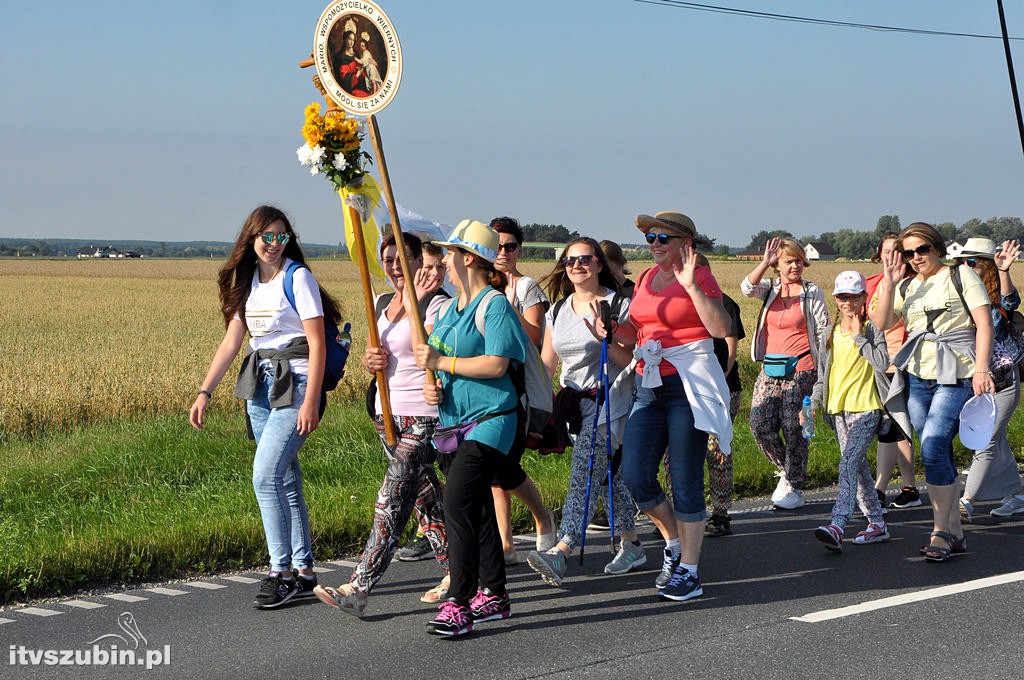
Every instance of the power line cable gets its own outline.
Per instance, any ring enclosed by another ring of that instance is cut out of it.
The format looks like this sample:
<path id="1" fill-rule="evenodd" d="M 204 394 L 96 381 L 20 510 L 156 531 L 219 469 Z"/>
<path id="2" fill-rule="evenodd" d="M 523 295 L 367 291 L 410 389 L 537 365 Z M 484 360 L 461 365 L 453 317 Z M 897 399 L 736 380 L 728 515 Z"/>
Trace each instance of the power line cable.
<path id="1" fill-rule="evenodd" d="M 1003 36 L 931 30 L 840 21 L 765 12 L 674 0 L 634 0 L 635 2 L 675 8 L 709 12 L 783 21 L 887 32 L 891 32 L 935 36 L 992 39 L 1003 40 Z M 1023 40 L 1017 37 L 1009 37 L 1008 40 Z"/>

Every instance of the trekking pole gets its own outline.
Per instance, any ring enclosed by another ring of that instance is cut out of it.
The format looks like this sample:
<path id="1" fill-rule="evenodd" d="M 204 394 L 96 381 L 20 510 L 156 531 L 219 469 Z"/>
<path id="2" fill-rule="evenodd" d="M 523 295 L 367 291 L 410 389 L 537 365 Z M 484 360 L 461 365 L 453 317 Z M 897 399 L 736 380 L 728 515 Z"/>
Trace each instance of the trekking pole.
<path id="1" fill-rule="evenodd" d="M 604 398 L 605 420 L 606 448 L 607 482 L 608 489 L 607 494 L 607 511 L 609 522 L 611 549 L 612 553 L 616 553 L 613 489 L 613 457 L 610 418 L 610 380 L 608 370 L 608 342 L 607 337 L 603 340 L 601 357 L 604 388 L 603 393 Z"/>
<path id="2" fill-rule="evenodd" d="M 590 518 L 590 499 L 595 453 L 596 439 L 600 410 L 600 404 L 595 402 L 595 408 L 589 454 L 586 489 L 585 494 L 584 512 L 582 514 L 582 525 L 581 530 L 579 564 L 583 565 L 587 526 Z M 597 393 L 596 399 L 600 400 L 601 387 L 599 382 Z M 601 370 L 599 366 L 599 381 L 601 378 Z"/>

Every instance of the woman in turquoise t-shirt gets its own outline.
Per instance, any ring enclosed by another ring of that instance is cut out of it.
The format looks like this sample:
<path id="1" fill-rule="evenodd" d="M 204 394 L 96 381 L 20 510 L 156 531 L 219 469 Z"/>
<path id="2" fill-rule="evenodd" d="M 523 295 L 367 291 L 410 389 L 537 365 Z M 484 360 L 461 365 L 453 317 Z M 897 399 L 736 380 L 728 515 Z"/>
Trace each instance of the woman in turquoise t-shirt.
<path id="1" fill-rule="evenodd" d="M 480 222 L 466 219 L 458 225 L 447 242 L 439 243 L 449 249 L 444 261 L 450 279 L 460 291 L 456 299 L 441 310 L 428 342 L 414 347 L 418 367 L 436 373 L 437 383 L 423 387 L 426 403 L 438 405 L 440 427 L 463 426 L 464 438 L 448 456 L 444 494 L 445 518 L 448 535 L 451 583 L 448 601 L 442 603 L 438 616 L 427 624 L 429 633 L 456 637 L 473 631 L 474 623 L 506 618 L 511 615 L 500 536 L 495 519 L 490 480 L 512 445 L 516 433 L 518 397 L 508 372 L 512 361 L 523 363 L 528 340 L 512 307 L 500 292 L 504 286 L 504 276 L 493 267 L 500 240 L 496 232 Z"/>

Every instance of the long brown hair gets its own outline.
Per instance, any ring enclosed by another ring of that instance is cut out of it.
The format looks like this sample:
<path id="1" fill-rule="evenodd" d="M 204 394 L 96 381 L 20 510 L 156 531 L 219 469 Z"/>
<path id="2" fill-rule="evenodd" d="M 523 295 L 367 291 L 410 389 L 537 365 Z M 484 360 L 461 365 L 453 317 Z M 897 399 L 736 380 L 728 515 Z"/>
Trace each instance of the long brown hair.
<path id="1" fill-rule="evenodd" d="M 305 256 L 298 242 L 298 237 L 284 212 L 274 206 L 262 205 L 252 211 L 242 226 L 230 255 L 218 274 L 218 284 L 222 315 L 227 326 L 236 314 L 244 317 L 244 309 L 258 261 L 254 247 L 255 240 L 268 226 L 280 220 L 291 237 L 284 249 L 283 256 L 307 266 Z M 320 292 L 324 315 L 337 323 L 341 320 L 340 308 L 336 300 L 320 286 Z"/>
<path id="2" fill-rule="evenodd" d="M 1001 286 L 998 273 L 997 268 L 992 259 L 978 257 L 974 258 L 977 264 L 973 269 L 979 276 L 984 284 L 992 305 L 997 309 L 1001 309 Z M 956 265 L 965 264 L 966 258 L 956 258 Z"/>
<path id="3" fill-rule="evenodd" d="M 559 258 L 552 271 L 541 279 L 540 283 L 544 288 L 549 300 L 553 303 L 574 293 L 574 286 L 568 277 L 564 258 Z M 595 239 L 588 237 L 579 237 L 567 243 L 562 252 L 567 253 L 570 247 L 576 244 L 583 244 L 589 247 L 596 258 L 601 264 L 601 270 L 598 274 L 598 283 L 605 288 L 614 292 L 619 292 L 619 285 L 610 269 L 604 252 L 601 246 Z"/>

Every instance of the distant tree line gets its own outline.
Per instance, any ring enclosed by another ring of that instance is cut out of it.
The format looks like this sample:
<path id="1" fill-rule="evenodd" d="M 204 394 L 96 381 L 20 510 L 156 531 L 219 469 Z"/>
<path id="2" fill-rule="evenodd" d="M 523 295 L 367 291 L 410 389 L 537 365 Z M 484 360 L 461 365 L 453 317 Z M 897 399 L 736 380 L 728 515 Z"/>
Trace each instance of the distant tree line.
<path id="1" fill-rule="evenodd" d="M 882 235 L 888 232 L 898 233 L 902 230 L 899 215 L 883 215 L 878 220 L 874 230 L 864 231 L 847 228 L 832 232 L 824 232 L 817 236 L 809 235 L 797 238 L 788 230 L 763 230 L 754 235 L 745 250 L 762 252 L 768 240 L 775 237 L 786 237 L 795 238 L 802 243 L 817 242 L 827 243 L 835 249 L 839 257 L 850 259 L 866 259 L 872 256 Z M 934 225 L 946 241 L 957 241 L 962 242 L 971 237 L 989 238 L 997 244 L 1007 240 L 1024 238 L 1024 223 L 1020 217 L 993 217 L 983 221 L 978 218 L 972 218 L 958 227 L 953 222 L 942 222 Z"/>
<path id="2" fill-rule="evenodd" d="M 76 257 L 80 249 L 95 246 L 111 246 L 121 252 L 133 251 L 145 257 L 198 258 L 225 259 L 233 246 L 231 242 L 164 242 L 133 240 L 113 240 L 109 241 L 68 239 L 32 239 L 0 238 L 0 257 Z M 302 243 L 302 247 L 307 256 L 313 258 L 327 258 L 348 255 L 343 244 L 331 245 Z"/>

